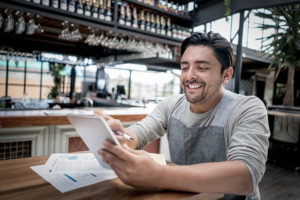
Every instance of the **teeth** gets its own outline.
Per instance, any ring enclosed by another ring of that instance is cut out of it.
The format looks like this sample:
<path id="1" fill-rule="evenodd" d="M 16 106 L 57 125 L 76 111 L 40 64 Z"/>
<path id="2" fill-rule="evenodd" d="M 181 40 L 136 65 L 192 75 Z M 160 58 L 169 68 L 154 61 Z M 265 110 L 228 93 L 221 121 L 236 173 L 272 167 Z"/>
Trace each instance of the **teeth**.
<path id="1" fill-rule="evenodd" d="M 201 86 L 197 84 L 198 85 L 189 85 L 189 88 L 195 89 L 196 88 L 200 88 Z"/>

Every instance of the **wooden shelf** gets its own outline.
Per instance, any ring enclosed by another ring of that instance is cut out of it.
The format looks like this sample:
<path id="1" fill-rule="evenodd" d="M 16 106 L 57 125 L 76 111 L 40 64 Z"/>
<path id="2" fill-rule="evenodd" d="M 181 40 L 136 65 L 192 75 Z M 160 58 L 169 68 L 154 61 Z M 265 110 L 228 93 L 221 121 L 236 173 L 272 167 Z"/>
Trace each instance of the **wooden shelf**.
<path id="1" fill-rule="evenodd" d="M 16 21 L 15 11 L 21 11 L 25 13 L 31 13 L 36 16 L 34 18 L 35 21 L 37 15 L 41 16 L 40 22 L 45 31 L 42 33 L 36 33 L 33 35 L 26 35 L 25 33 L 18 35 L 13 32 L 7 33 L 0 31 L 0 38 L 1 36 L 0 46 L 22 52 L 50 52 L 95 58 L 97 60 L 102 57 L 121 55 L 127 55 L 134 52 L 129 51 L 109 48 L 101 46 L 90 46 L 84 42 L 85 38 L 91 33 L 91 29 L 94 29 L 100 33 L 102 32 L 110 34 L 116 33 L 116 35 L 120 35 L 132 37 L 138 39 L 142 39 L 158 43 L 170 45 L 170 48 L 176 48 L 180 47 L 182 40 L 164 35 L 159 34 L 119 24 L 118 21 L 118 3 L 121 0 L 115 0 L 114 10 L 112 11 L 113 17 L 113 21 L 107 21 L 59 9 L 23 0 L 2 0 L 0 3 L 0 11 L 5 19 L 4 9 L 7 8 L 13 11 L 14 16 Z M 155 6 L 151 6 L 134 0 L 129 0 L 128 2 L 153 11 L 163 15 L 167 15 L 171 17 L 171 19 L 182 25 L 190 26 L 192 21 L 189 17 L 165 11 Z M 61 40 L 58 37 L 63 28 L 62 22 L 67 21 L 71 24 L 74 24 L 78 27 L 83 38 L 83 40 L 76 42 Z M 156 59 L 153 65 L 160 66 L 173 66 L 174 63 L 163 61 L 160 59 Z M 30 18 L 24 14 L 25 21 L 27 22 Z M 149 65 L 151 64 L 151 60 L 149 60 Z M 156 61 L 162 61 L 161 63 Z"/>

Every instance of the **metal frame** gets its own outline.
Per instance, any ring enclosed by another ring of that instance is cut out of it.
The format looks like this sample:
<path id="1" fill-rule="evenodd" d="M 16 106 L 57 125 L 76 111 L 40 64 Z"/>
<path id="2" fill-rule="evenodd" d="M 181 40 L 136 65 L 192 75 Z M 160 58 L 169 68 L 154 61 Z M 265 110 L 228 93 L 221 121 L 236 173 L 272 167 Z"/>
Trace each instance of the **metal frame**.
<path id="1" fill-rule="evenodd" d="M 224 0 L 216 0 L 214 1 L 210 0 L 208 1 L 204 1 L 203 3 L 199 3 L 198 7 L 194 13 L 192 19 L 193 17 L 193 23 L 192 25 L 193 27 L 204 24 L 211 21 L 224 17 L 226 8 L 224 4 Z M 237 13 L 243 10 L 247 10 L 259 8 L 265 8 L 279 6 L 296 3 L 300 3 L 300 0 L 247 0 L 249 1 L 243 0 L 231 0 L 230 3 L 231 14 Z"/>
<path id="2" fill-rule="evenodd" d="M 244 25 L 243 27 L 245 17 L 244 16 L 244 10 L 242 11 L 240 11 L 240 17 L 239 28 L 238 35 L 239 35 L 238 39 L 237 54 L 236 58 L 235 75 L 235 84 L 234 91 L 235 93 L 239 93 L 239 88 L 242 69 L 242 47 L 243 37 L 243 33 Z"/>
<path id="3" fill-rule="evenodd" d="M 24 87 L 23 92 L 25 95 L 26 91 L 26 87 L 27 75 L 27 61 L 25 61 L 24 66 L 25 64 L 24 69 Z"/>
<path id="4" fill-rule="evenodd" d="M 42 99 L 42 93 L 43 79 L 43 61 L 41 61 L 41 65 L 40 80 L 40 92 L 39 99 Z"/>

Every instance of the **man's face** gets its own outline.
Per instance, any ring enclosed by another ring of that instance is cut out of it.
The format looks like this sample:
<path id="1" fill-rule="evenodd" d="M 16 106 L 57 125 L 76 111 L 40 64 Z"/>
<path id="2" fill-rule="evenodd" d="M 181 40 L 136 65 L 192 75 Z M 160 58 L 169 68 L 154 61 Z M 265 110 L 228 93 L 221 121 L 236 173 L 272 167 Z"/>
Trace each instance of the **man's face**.
<path id="1" fill-rule="evenodd" d="M 187 48 L 182 56 L 181 61 L 181 75 L 180 79 L 181 83 L 181 86 L 185 93 L 188 101 L 193 104 L 198 104 L 205 103 L 211 100 L 215 100 L 222 95 L 222 88 L 223 80 L 221 72 L 221 64 L 215 56 L 212 48 L 207 46 L 200 45 L 194 46 L 192 45 Z"/>

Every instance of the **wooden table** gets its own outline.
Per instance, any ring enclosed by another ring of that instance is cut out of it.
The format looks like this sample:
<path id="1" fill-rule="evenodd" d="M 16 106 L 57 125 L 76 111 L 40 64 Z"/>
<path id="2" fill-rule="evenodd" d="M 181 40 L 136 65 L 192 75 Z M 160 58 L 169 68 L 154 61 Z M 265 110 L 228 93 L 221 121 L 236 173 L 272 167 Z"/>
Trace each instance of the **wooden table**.
<path id="1" fill-rule="evenodd" d="M 203 193 L 199 194 L 184 192 L 171 191 L 167 190 L 143 189 L 138 189 L 125 185 L 117 178 L 108 181 L 102 182 L 65 193 L 61 193 L 50 184 L 32 170 L 29 168 L 32 166 L 40 165 L 45 163 L 49 156 L 41 156 L 39 157 L 35 157 L 1 161 L 0 162 L 0 200 L 5 200 L 3 199 L 15 200 L 19 199 L 24 200 L 56 199 L 93 199 L 110 200 L 114 199 L 119 200 L 158 200 L 180 199 L 191 200 L 215 200 L 220 198 L 224 195 Z"/>
<path id="2" fill-rule="evenodd" d="M 300 114 L 298 113 L 294 113 L 279 111 L 268 110 L 268 115 L 283 117 L 287 117 L 300 118 Z"/>

